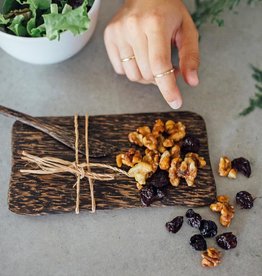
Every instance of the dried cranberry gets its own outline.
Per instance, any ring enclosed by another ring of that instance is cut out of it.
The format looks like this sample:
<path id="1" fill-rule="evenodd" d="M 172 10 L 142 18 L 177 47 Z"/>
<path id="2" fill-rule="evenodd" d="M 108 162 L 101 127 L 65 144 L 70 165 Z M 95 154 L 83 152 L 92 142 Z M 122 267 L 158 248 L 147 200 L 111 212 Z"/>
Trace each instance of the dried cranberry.
<path id="1" fill-rule="evenodd" d="M 157 200 L 161 200 L 164 196 L 165 198 L 165 191 L 162 189 L 157 188 L 151 185 L 147 185 L 141 189 L 140 194 L 142 204 L 146 206 L 150 206 L 151 203 Z"/>
<path id="2" fill-rule="evenodd" d="M 227 232 L 217 236 L 216 239 L 217 244 L 222 248 L 226 250 L 228 250 L 236 247 L 237 245 L 237 237 L 231 232 Z"/>
<path id="3" fill-rule="evenodd" d="M 155 191 L 153 187 L 154 186 L 145 186 L 145 187 L 141 189 L 140 193 L 141 199 L 142 204 L 148 206 L 153 202 L 156 195 Z"/>
<path id="4" fill-rule="evenodd" d="M 166 191 L 163 189 L 153 187 L 156 189 L 156 199 L 159 200 L 163 199 L 166 195 Z"/>
<path id="5" fill-rule="evenodd" d="M 240 205 L 242 207 L 240 208 L 247 209 L 251 209 L 253 206 L 253 202 L 254 200 L 252 196 L 249 192 L 245 191 L 241 191 L 236 194 L 236 203 Z"/>
<path id="6" fill-rule="evenodd" d="M 200 225 L 202 218 L 198 213 L 196 213 L 191 209 L 189 209 L 186 213 L 187 221 L 189 225 L 195 228 L 199 228 L 200 226 Z"/>
<path id="7" fill-rule="evenodd" d="M 207 244 L 205 240 L 202 235 L 197 234 L 193 236 L 190 239 L 190 244 L 195 250 L 199 251 L 203 251 L 207 249 Z"/>
<path id="8" fill-rule="evenodd" d="M 170 182 L 169 181 L 168 172 L 160 169 L 158 169 L 152 176 L 149 180 L 150 184 L 158 188 L 161 188 L 166 186 L 169 185 Z"/>
<path id="9" fill-rule="evenodd" d="M 202 236 L 208 238 L 216 236 L 217 232 L 217 227 L 216 223 L 210 220 L 201 220 L 200 226 L 199 229 Z"/>
<path id="10" fill-rule="evenodd" d="M 181 152 L 184 154 L 191 152 L 193 152 L 198 153 L 200 148 L 200 143 L 199 139 L 193 136 L 187 136 L 183 141 L 181 147 Z"/>
<path id="11" fill-rule="evenodd" d="M 238 158 L 237 158 L 232 161 L 232 168 L 236 169 L 239 173 L 240 172 L 247 177 L 250 177 L 251 173 L 251 169 L 250 162 L 246 159 L 242 157 Z"/>
<path id="12" fill-rule="evenodd" d="M 179 216 L 175 217 L 172 221 L 166 223 L 166 227 L 169 232 L 176 233 L 181 229 L 183 222 L 183 216 Z"/>

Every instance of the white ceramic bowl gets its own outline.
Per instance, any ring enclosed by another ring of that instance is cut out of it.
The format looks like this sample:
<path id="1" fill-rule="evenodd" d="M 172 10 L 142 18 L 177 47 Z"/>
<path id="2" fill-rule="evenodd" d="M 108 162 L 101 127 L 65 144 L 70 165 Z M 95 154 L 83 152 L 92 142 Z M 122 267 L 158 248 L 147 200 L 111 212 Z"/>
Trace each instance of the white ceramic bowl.
<path id="1" fill-rule="evenodd" d="M 20 37 L 13 35 L 8 34 L 0 30 L 0 47 L 9 54 L 14 57 L 18 59 L 29 63 L 36 64 L 51 64 L 61 62 L 71 57 L 80 51 L 84 47 L 91 37 L 94 32 L 100 7 L 101 0 L 95 0 L 95 1 L 88 14 L 90 19 L 89 29 L 85 32 L 83 34 L 74 36 L 71 32 L 67 31 L 61 33 L 60 40 L 53 40 L 51 41 L 45 37 L 36 38 L 26 37 Z"/>

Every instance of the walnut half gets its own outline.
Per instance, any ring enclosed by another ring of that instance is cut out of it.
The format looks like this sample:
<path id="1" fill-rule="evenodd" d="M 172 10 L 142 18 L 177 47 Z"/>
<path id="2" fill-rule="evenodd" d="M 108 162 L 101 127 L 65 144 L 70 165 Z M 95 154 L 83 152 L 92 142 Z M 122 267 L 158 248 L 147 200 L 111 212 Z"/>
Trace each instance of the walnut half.
<path id="1" fill-rule="evenodd" d="M 220 158 L 219 165 L 219 169 L 218 171 L 220 176 L 228 176 L 229 173 L 231 169 L 231 162 L 229 158 L 225 156 L 224 156 Z"/>
<path id="2" fill-rule="evenodd" d="M 230 205 L 229 202 L 229 197 L 225 195 L 221 196 L 218 196 L 217 198 L 217 202 L 213 204 L 210 205 L 210 209 L 215 212 L 220 212 L 220 224 L 225 227 L 229 227 L 234 216 L 235 211 L 234 206 Z"/>
<path id="3" fill-rule="evenodd" d="M 177 171 L 177 175 L 180 177 L 184 178 L 186 181 L 188 186 L 192 186 L 194 185 L 194 181 L 197 175 L 197 167 L 195 161 L 190 157 L 186 157 L 179 167 Z"/>
<path id="4" fill-rule="evenodd" d="M 218 266 L 221 262 L 221 259 L 222 255 L 220 251 L 215 248 L 208 248 L 206 251 L 201 254 L 202 259 L 203 258 L 201 263 L 203 267 L 207 267 L 210 268 Z"/>
<path id="5" fill-rule="evenodd" d="M 151 165 L 145 162 L 141 162 L 137 164 L 128 171 L 128 175 L 131 177 L 134 177 L 137 182 L 142 185 L 146 184 L 146 179 L 150 177 L 153 171 L 153 169 Z"/>

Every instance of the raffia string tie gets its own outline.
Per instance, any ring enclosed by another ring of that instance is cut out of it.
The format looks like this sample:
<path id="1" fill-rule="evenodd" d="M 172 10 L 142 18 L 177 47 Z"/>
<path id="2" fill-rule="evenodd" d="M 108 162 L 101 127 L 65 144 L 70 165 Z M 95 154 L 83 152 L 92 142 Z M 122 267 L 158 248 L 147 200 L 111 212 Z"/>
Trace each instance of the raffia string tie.
<path id="1" fill-rule="evenodd" d="M 86 113 L 85 120 L 85 156 L 86 162 L 82 163 L 79 163 L 78 148 L 79 150 L 79 138 L 78 117 L 77 113 L 74 117 L 75 139 L 75 161 L 73 162 L 53 157 L 39 157 L 28 153 L 24 151 L 22 153 L 22 159 L 30 163 L 35 163 L 39 169 L 21 169 L 20 172 L 24 174 L 32 174 L 45 175 L 49 174 L 70 173 L 76 176 L 77 180 L 73 187 L 76 187 L 76 198 L 75 213 L 79 215 L 80 199 L 80 181 L 84 178 L 88 178 L 90 191 L 91 203 L 91 211 L 93 214 L 96 210 L 96 205 L 94 193 L 94 180 L 107 181 L 114 180 L 117 175 L 124 175 L 129 177 L 128 173 L 125 171 L 110 165 L 98 163 L 89 163 L 89 149 L 88 136 L 89 118 Z M 112 172 L 104 172 L 98 173 L 91 171 L 91 168 L 95 168 L 104 169 Z"/>

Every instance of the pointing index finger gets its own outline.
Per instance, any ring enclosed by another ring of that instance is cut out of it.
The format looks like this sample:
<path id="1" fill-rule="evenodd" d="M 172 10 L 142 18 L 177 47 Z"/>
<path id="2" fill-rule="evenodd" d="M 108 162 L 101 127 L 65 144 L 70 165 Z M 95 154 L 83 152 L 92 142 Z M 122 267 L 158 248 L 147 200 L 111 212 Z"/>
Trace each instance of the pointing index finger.
<path id="1" fill-rule="evenodd" d="M 178 109 L 182 104 L 182 98 L 179 90 L 177 86 L 176 81 L 175 72 L 172 70 L 173 66 L 171 60 L 171 39 L 169 39 L 160 32 L 151 32 L 147 34 L 148 40 L 148 45 L 149 59 L 150 65 L 152 72 L 155 77 L 156 84 L 157 84 L 163 96 L 170 106 L 174 109 Z"/>

